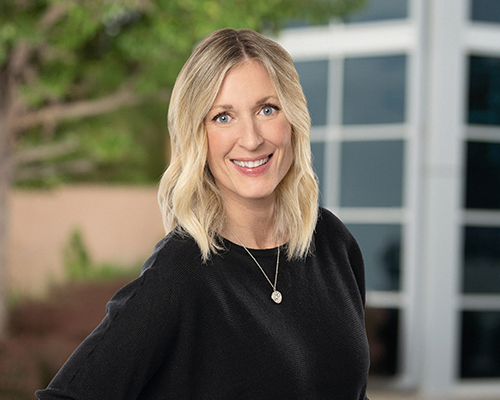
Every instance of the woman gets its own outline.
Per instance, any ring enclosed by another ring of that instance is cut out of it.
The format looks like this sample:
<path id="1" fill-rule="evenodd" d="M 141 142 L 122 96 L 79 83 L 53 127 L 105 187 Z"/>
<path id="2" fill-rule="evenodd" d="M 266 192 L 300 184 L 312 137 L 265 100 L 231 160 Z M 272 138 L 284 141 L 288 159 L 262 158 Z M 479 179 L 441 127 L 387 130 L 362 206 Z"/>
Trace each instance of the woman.
<path id="1" fill-rule="evenodd" d="M 311 166 L 309 140 L 310 122 L 305 100 L 291 57 L 276 43 L 252 31 L 225 29 L 213 33 L 200 43 L 183 68 L 175 84 L 169 109 L 169 128 L 172 144 L 172 160 L 160 183 L 159 199 L 167 233 L 143 268 L 141 276 L 120 290 L 109 303 L 105 319 L 74 353 L 46 390 L 36 392 L 40 399 L 310 399 L 362 400 L 366 398 L 368 350 L 364 326 L 364 306 L 365 294 L 362 256 L 356 242 L 341 222 L 329 212 L 317 207 L 318 189 Z"/>

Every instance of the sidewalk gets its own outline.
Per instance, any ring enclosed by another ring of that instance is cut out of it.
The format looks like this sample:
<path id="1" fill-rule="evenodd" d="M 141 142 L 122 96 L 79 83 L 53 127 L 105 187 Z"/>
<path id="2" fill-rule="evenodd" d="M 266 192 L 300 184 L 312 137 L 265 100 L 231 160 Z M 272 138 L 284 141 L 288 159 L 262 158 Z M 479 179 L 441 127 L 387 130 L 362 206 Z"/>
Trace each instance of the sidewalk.
<path id="1" fill-rule="evenodd" d="M 370 400 L 470 400 L 472 399 L 467 397 L 447 398 L 442 398 L 436 399 L 437 398 L 428 399 L 430 398 L 425 398 L 416 394 L 410 393 L 393 391 L 375 390 L 369 390 L 367 394 Z M 500 397 L 478 397 L 477 400 L 500 400 Z M 473 399 L 476 400 L 476 398 Z"/>
<path id="2" fill-rule="evenodd" d="M 367 395 L 370 400 L 426 400 L 414 394 L 401 392 L 391 391 L 391 392 L 379 390 L 369 390 Z"/>

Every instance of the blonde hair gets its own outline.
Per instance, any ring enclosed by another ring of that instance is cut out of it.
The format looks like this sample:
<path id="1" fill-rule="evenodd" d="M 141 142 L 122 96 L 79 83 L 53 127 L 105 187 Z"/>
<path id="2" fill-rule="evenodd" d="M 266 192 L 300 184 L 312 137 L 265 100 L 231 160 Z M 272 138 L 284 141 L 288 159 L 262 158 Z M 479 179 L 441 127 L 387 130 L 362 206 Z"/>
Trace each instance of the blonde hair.
<path id="1" fill-rule="evenodd" d="M 171 161 L 161 180 L 159 188 L 159 202 L 166 232 L 177 228 L 191 235 L 197 243 L 205 261 L 220 248 L 218 233 L 222 231 L 225 221 L 224 204 L 207 163 L 207 137 L 204 121 L 218 93 L 224 78 L 230 69 L 249 59 L 259 61 L 267 71 L 275 88 L 284 113 L 291 125 L 293 157 L 291 168 L 276 189 L 275 225 L 274 238 L 287 240 L 287 255 L 289 259 L 305 257 L 309 251 L 318 215 L 318 185 L 311 163 L 310 138 L 310 119 L 305 98 L 291 56 L 277 43 L 251 30 L 222 29 L 207 36 L 195 49 L 178 76 L 172 92 L 168 115 L 168 124 L 171 143 Z"/>

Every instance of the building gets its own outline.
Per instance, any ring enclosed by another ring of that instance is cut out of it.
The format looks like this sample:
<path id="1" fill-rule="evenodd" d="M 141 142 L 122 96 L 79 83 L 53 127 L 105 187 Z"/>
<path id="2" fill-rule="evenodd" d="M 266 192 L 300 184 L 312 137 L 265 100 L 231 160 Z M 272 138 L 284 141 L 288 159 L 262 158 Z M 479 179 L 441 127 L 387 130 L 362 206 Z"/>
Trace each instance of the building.
<path id="1" fill-rule="evenodd" d="M 367 282 L 367 327 L 371 341 L 373 377 L 385 377 L 389 385 L 402 389 L 414 389 L 428 397 L 500 397 L 500 0 L 366 0 L 367 7 L 343 22 L 333 22 L 327 26 L 288 28 L 277 40 L 293 55 L 307 97 L 313 123 L 312 146 L 315 168 L 320 179 L 321 203 L 341 217 L 357 238 L 365 257 Z"/>

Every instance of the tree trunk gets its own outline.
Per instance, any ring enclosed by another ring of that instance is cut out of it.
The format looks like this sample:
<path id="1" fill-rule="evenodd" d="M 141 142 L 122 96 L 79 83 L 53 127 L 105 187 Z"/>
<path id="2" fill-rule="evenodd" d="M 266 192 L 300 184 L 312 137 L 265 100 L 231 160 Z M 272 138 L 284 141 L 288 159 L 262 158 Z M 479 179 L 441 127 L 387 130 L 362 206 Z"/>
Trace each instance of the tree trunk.
<path id="1" fill-rule="evenodd" d="M 6 297 L 7 286 L 6 284 L 8 227 L 9 213 L 9 202 L 10 188 L 13 175 L 12 138 L 9 131 L 11 113 L 13 105 L 13 91 L 12 82 L 9 78 L 7 68 L 0 70 L 0 339 L 5 338 L 7 327 L 7 320 Z"/>
<path id="2" fill-rule="evenodd" d="M 14 48 L 9 55 L 7 61 L 4 65 L 0 65 L 0 339 L 6 336 L 7 330 L 7 310 L 6 303 L 7 285 L 6 281 L 7 277 L 8 245 L 8 225 L 10 213 L 9 206 L 10 194 L 10 190 L 14 175 L 15 161 L 13 155 L 13 144 L 15 137 L 15 131 L 12 124 L 16 111 L 16 95 L 17 81 L 31 53 L 31 49 L 25 42 L 20 42 Z"/>
<path id="3" fill-rule="evenodd" d="M 7 288 L 6 282 L 7 274 L 7 246 L 8 236 L 9 208 L 9 202 L 10 188 L 12 176 L 12 161 L 11 146 L 7 137 L 8 133 L 5 124 L 0 121 L 0 339 L 6 336 L 7 324 L 6 296 Z M 0 118 L 4 117 L 0 111 Z"/>

